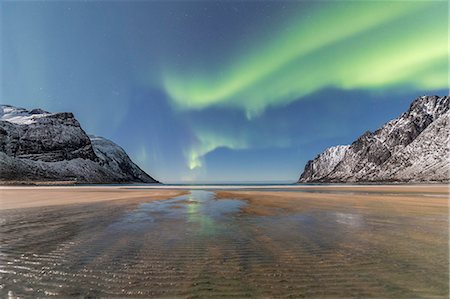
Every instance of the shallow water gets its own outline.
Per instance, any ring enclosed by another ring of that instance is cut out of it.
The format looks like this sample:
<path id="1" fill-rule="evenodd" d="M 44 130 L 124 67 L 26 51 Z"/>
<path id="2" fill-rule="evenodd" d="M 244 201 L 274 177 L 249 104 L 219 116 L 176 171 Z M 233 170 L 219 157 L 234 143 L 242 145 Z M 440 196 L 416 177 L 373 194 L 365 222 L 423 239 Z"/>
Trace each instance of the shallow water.
<path id="1" fill-rule="evenodd" d="M 439 297 L 448 298 L 448 215 L 411 215 L 395 217 L 363 211 L 349 206 L 343 211 L 317 210 L 261 216 L 242 213 L 247 202 L 233 199 L 215 199 L 213 191 L 194 190 L 188 195 L 136 205 L 124 205 L 107 203 L 11 210 L 1 212 L 0 249 L 0 297 L 29 296 L 46 296 L 166 297 L 371 297 L 384 298 Z"/>

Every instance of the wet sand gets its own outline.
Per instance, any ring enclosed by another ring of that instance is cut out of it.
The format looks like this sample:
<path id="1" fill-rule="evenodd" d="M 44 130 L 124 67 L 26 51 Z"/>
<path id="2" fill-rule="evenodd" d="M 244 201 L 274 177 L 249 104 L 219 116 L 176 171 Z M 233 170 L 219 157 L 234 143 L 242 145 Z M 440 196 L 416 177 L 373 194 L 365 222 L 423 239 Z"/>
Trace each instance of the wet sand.
<path id="1" fill-rule="evenodd" d="M 335 211 L 341 211 L 356 210 L 361 213 L 398 216 L 412 214 L 421 215 L 426 214 L 430 215 L 435 214 L 442 216 L 448 214 L 449 190 L 445 185 L 433 185 L 428 187 L 424 186 L 381 186 L 377 188 L 373 186 L 329 186 L 308 188 L 308 190 L 301 189 L 285 191 L 220 191 L 216 192 L 216 198 L 232 198 L 245 200 L 250 204 L 243 209 L 248 214 L 266 214 L 297 213 L 314 210 Z"/>
<path id="2" fill-rule="evenodd" d="M 355 192 L 366 193 L 379 193 L 388 194 L 392 193 L 397 194 L 432 194 L 449 195 L 450 189 L 450 185 L 440 184 L 416 185 L 398 185 L 394 184 L 390 185 L 336 185 L 333 184 L 329 185 L 320 185 L 322 186 L 314 185 L 301 185 L 292 187 L 296 190 L 315 191 L 321 191 L 328 192 L 332 191 L 341 192 L 350 192 L 357 193 Z"/>
<path id="3" fill-rule="evenodd" d="M 63 188 L 17 190 L 0 194 L 3 201 L 9 196 L 9 208 L 0 211 L 0 296 L 51 297 L 89 296 L 120 297 L 239 297 L 253 297 L 400 298 L 448 298 L 449 292 L 449 238 L 448 187 L 440 185 L 429 186 L 399 186 L 395 189 L 371 186 L 333 190 L 326 186 L 309 191 L 285 189 L 269 190 L 192 190 L 189 194 L 179 195 L 180 190 L 129 190 L 102 188 L 77 190 L 75 196 Z M 54 203 L 65 197 L 70 198 L 64 205 Z M 170 199 L 154 200 L 170 196 L 162 191 L 175 192 Z M 96 202 L 89 202 L 87 198 L 96 198 Z M 29 202 L 41 202 L 34 206 Z"/>

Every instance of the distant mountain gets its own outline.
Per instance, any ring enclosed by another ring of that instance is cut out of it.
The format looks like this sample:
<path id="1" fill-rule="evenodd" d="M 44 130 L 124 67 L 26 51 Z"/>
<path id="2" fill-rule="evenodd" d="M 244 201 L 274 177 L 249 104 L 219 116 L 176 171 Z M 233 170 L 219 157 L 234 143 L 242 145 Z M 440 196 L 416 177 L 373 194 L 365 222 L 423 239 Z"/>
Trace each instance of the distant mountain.
<path id="1" fill-rule="evenodd" d="M 350 145 L 331 147 L 306 164 L 304 171 L 300 176 L 299 183 L 312 183 L 316 182 L 329 183 L 368 182 L 448 182 L 450 177 L 449 163 L 450 153 L 450 128 L 449 124 L 450 110 L 450 96 L 423 96 L 414 100 L 407 111 L 397 118 L 390 121 L 374 132 L 366 132 Z"/>
<path id="2" fill-rule="evenodd" d="M 72 113 L 51 113 L 40 109 L 28 110 L 7 105 L 0 105 L 0 181 L 6 182 L 11 181 L 25 182 L 30 181 L 74 181 L 78 183 L 159 183 L 134 164 L 122 148 L 105 138 L 87 135 Z"/>

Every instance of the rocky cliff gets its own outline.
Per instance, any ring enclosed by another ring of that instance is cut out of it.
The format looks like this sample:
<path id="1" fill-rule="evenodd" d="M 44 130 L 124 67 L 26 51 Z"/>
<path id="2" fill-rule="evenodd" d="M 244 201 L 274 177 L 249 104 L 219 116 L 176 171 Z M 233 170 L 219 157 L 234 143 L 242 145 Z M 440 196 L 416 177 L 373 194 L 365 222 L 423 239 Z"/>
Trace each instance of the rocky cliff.
<path id="1" fill-rule="evenodd" d="M 146 183 L 158 183 L 135 164 L 134 164 L 122 148 L 110 141 L 101 137 L 88 136 L 75 118 L 72 113 L 50 113 L 40 109 L 28 110 L 7 105 L 0 105 L 0 181 L 18 181 L 22 182 L 31 181 L 73 181 L 79 183 L 129 183 L 133 182 Z"/>
<path id="2" fill-rule="evenodd" d="M 407 111 L 397 118 L 390 121 L 374 132 L 366 132 L 350 145 L 330 148 L 306 164 L 304 172 L 300 176 L 299 183 L 321 182 L 328 183 L 361 182 L 448 182 L 450 177 L 449 164 L 450 146 L 449 142 L 450 136 L 449 120 L 450 114 L 450 96 L 423 96 L 414 100 Z"/>

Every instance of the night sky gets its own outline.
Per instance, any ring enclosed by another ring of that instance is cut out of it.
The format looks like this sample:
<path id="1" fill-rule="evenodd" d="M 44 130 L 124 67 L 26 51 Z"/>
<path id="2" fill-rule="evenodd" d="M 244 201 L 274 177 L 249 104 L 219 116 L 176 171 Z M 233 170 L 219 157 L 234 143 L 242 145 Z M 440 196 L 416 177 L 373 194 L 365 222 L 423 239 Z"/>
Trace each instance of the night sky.
<path id="1" fill-rule="evenodd" d="M 106 137 L 121 145 L 138 165 L 162 182 L 293 182 L 298 178 L 306 162 L 329 146 L 350 143 L 365 131 L 374 129 L 403 112 L 415 97 L 426 94 L 448 95 L 448 19 L 449 5 L 447 1 L 291 1 L 287 2 L 235 1 L 172 1 L 96 2 L 31 1 L 0 2 L 1 32 L 1 102 L 30 109 L 39 107 L 49 111 L 72 111 L 87 132 Z"/>

